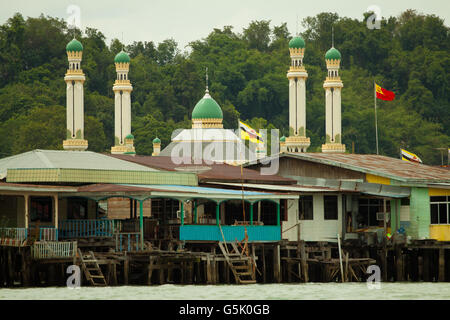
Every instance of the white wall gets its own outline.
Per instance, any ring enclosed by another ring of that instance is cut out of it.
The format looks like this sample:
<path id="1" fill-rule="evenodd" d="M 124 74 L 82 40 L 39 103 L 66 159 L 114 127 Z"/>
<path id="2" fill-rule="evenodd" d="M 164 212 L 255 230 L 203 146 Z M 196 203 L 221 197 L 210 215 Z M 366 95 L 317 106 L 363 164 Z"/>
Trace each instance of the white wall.
<path id="1" fill-rule="evenodd" d="M 342 234 L 342 219 L 343 215 L 342 210 L 342 195 L 338 195 L 338 220 L 324 220 L 324 207 L 323 198 L 324 194 L 315 194 L 313 197 L 313 210 L 314 220 L 300 220 L 300 234 L 301 240 L 310 241 L 325 241 L 336 242 L 337 233 Z M 288 221 L 283 223 L 282 230 L 287 230 L 298 222 L 298 200 L 288 200 L 296 202 L 296 204 L 291 206 L 288 202 Z M 297 241 L 297 228 L 294 227 L 290 230 L 283 233 L 283 239 L 287 239 L 291 241 Z"/>
<path id="2" fill-rule="evenodd" d="M 288 221 L 282 221 L 282 239 L 287 239 L 291 241 L 297 241 L 298 236 L 297 235 L 297 227 L 292 227 L 298 223 L 298 200 L 289 199 L 287 200 L 288 214 Z"/>

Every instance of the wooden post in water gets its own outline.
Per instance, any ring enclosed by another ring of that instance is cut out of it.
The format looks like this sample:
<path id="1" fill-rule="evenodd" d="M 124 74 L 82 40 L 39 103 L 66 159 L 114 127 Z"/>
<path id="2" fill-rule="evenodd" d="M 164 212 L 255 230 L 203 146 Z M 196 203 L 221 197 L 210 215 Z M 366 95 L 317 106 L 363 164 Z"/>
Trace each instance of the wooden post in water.
<path id="1" fill-rule="evenodd" d="M 430 261 L 432 256 L 430 250 L 431 249 L 424 249 L 423 252 L 423 277 L 424 281 L 429 282 L 430 280 Z"/>
<path id="2" fill-rule="evenodd" d="M 124 285 L 128 285 L 129 268 L 129 261 L 127 256 L 125 254 L 124 267 L 123 269 L 124 273 Z"/>
<path id="3" fill-rule="evenodd" d="M 207 284 L 211 284 L 213 283 L 212 280 L 211 256 L 210 254 L 207 254 L 206 267 L 206 276 Z"/>
<path id="4" fill-rule="evenodd" d="M 341 279 L 343 283 L 344 281 L 344 275 L 343 270 L 342 255 L 341 248 L 340 237 L 339 233 L 337 235 L 338 245 L 339 259 L 340 263 Z"/>
<path id="5" fill-rule="evenodd" d="M 304 282 L 306 283 L 309 281 L 308 276 L 308 272 L 307 255 L 306 250 L 305 243 L 306 242 L 302 241 L 300 243 L 301 265 L 301 270 L 302 268 Z"/>
<path id="6" fill-rule="evenodd" d="M 281 270 L 280 263 L 280 245 L 278 244 L 273 247 L 274 252 L 273 256 L 274 272 L 274 280 L 275 282 L 280 283 L 281 281 L 281 275 L 280 268 Z"/>
<path id="7" fill-rule="evenodd" d="M 401 247 L 402 246 L 398 245 L 396 247 L 396 276 L 397 274 L 396 280 L 399 281 L 404 281 L 404 267 L 403 260 L 404 260 Z"/>
<path id="8" fill-rule="evenodd" d="M 439 250 L 439 280 L 440 282 L 444 282 L 445 280 L 445 249 L 441 248 Z"/>

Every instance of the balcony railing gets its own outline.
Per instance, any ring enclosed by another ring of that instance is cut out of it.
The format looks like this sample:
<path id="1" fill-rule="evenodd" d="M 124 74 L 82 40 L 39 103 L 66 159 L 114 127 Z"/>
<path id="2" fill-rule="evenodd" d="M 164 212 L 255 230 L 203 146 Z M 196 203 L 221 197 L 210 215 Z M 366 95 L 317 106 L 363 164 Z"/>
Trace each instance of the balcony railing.
<path id="1" fill-rule="evenodd" d="M 75 241 L 61 242 L 55 241 L 40 241 L 34 243 L 31 250 L 33 259 L 57 259 L 72 258 L 76 256 L 77 248 L 77 242 Z"/>
<path id="2" fill-rule="evenodd" d="M 28 237 L 28 229 L 24 228 L 0 228 L 0 239 L 10 239 L 22 242 Z"/>
<path id="3" fill-rule="evenodd" d="M 42 241 L 58 241 L 58 229 L 57 229 L 53 227 L 41 227 L 39 231 L 39 240 Z"/>
<path id="4" fill-rule="evenodd" d="M 116 252 L 121 252 L 126 251 L 130 252 L 135 251 L 139 251 L 143 250 L 142 246 L 140 242 L 141 241 L 139 232 L 131 232 L 129 233 L 116 233 L 115 236 L 116 248 Z"/>
<path id="5" fill-rule="evenodd" d="M 107 219 L 93 219 L 91 220 L 64 220 L 59 223 L 59 238 L 64 239 L 82 238 L 97 237 L 112 237 L 114 233 L 114 221 Z"/>

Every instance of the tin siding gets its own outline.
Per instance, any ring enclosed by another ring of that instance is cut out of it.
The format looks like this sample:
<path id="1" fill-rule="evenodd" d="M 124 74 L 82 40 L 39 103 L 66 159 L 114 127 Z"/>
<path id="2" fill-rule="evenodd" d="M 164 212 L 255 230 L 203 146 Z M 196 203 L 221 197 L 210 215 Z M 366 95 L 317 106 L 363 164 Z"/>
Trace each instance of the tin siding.
<path id="1" fill-rule="evenodd" d="M 429 238 L 430 234 L 429 230 L 430 222 L 430 200 L 428 188 L 418 187 L 411 187 L 410 206 L 410 224 L 406 234 L 415 239 L 425 239 Z"/>

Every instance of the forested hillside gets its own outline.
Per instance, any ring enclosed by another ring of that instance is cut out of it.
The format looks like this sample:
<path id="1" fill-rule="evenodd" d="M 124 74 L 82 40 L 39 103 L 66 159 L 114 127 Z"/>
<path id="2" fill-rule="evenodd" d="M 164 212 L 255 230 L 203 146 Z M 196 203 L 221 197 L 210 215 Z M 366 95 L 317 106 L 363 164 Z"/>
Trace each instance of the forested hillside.
<path id="1" fill-rule="evenodd" d="M 373 81 L 396 93 L 396 100 L 388 102 L 378 100 L 378 114 L 380 153 L 398 158 L 400 146 L 416 153 L 428 164 L 440 164 L 440 152 L 434 148 L 450 146 L 450 114 L 449 91 L 450 53 L 449 29 L 439 17 L 407 11 L 401 15 L 383 20 L 380 29 L 368 30 L 364 17 L 358 20 L 342 17 L 332 13 L 323 13 L 304 19 L 302 36 L 306 41 L 305 66 L 309 75 L 307 82 L 307 136 L 311 137 L 312 144 L 309 151 L 318 151 L 325 138 L 325 108 L 323 84 L 326 73 L 324 55 L 331 45 L 331 25 L 335 31 L 335 46 L 342 53 L 341 74 L 344 85 L 342 96 L 342 125 L 343 141 L 350 152 L 354 141 L 355 153 L 375 153 L 374 100 Z M 124 47 L 131 57 L 130 78 L 134 88 L 132 95 L 132 127 L 137 154 L 152 154 L 152 139 L 158 135 L 164 148 L 170 141 L 171 132 L 177 128 L 190 128 L 190 114 L 197 101 L 203 96 L 205 87 L 205 66 L 209 71 L 209 87 L 211 94 L 224 110 L 224 128 L 237 128 L 237 118 L 245 120 L 254 128 L 279 128 L 284 135 L 288 135 L 288 82 L 286 75 L 290 63 L 288 43 L 292 36 L 285 24 L 274 26 L 265 20 L 252 22 L 243 30 L 235 30 L 230 26 L 213 30 L 207 38 L 192 42 L 187 50 L 178 48 L 176 40 L 169 39 L 157 44 L 151 41 L 134 43 Z M 68 65 L 65 47 L 75 34 L 84 46 L 82 67 L 87 79 L 85 83 L 85 136 L 92 151 L 109 151 L 114 142 L 114 106 L 112 86 L 115 79 L 114 55 L 122 49 L 122 44 L 116 39 L 107 44 L 101 31 L 89 28 L 85 30 L 68 30 L 66 22 L 51 17 L 25 18 L 18 13 L 0 27 L 0 157 L 36 149 L 62 149 L 62 142 L 65 137 L 65 83 L 63 79 Z"/>

